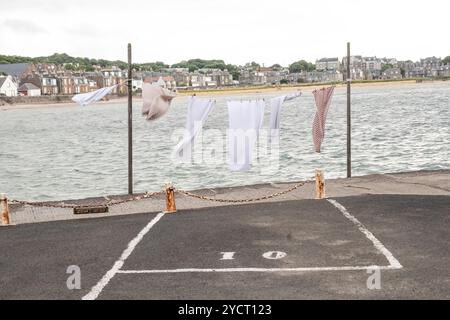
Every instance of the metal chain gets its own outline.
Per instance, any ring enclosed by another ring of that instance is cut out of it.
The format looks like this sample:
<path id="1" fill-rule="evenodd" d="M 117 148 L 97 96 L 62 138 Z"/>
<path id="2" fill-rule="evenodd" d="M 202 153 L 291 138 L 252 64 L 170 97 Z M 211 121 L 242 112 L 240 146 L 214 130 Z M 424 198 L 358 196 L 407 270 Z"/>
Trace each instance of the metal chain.
<path id="1" fill-rule="evenodd" d="M 44 202 L 37 202 L 9 199 L 11 204 L 18 204 L 39 207 L 62 208 L 68 208 L 72 209 L 77 208 L 88 208 L 94 206 L 113 206 L 126 203 L 133 201 L 137 201 L 150 198 L 154 196 L 163 194 L 166 191 L 161 191 L 157 192 L 146 192 L 145 194 L 121 200 L 115 200 L 113 199 L 103 204 L 78 205 L 74 204 L 64 204 L 66 203 L 56 204 Z M 284 195 L 297 189 L 303 186 L 307 183 L 314 180 L 306 180 L 308 181 L 301 182 L 286 190 L 278 192 L 268 195 L 260 197 L 247 199 L 226 199 L 216 198 L 205 196 L 199 195 L 180 189 L 175 189 L 175 191 L 184 195 L 202 200 L 215 202 L 226 203 L 245 203 L 256 202 L 266 200 Z"/>
<path id="2" fill-rule="evenodd" d="M 183 194 L 190 197 L 196 198 L 202 200 L 215 202 L 226 203 L 244 203 L 255 202 L 269 199 L 277 197 L 286 194 L 295 190 L 303 186 L 307 183 L 313 180 L 306 180 L 308 181 L 301 182 L 286 190 L 275 193 L 268 195 L 256 198 L 244 199 L 226 199 L 216 198 L 199 195 L 183 190 L 179 189 L 175 189 L 176 192 Z"/>
<path id="3" fill-rule="evenodd" d="M 9 200 L 11 204 L 17 204 L 33 206 L 38 207 L 63 208 L 68 208 L 72 209 L 77 208 L 88 208 L 94 206 L 112 206 L 121 204 L 133 201 L 138 201 L 144 199 L 150 198 L 156 195 L 163 194 L 165 191 L 160 191 L 158 192 L 151 192 L 153 193 L 147 192 L 140 196 L 136 196 L 129 198 L 121 200 L 116 200 L 112 199 L 107 202 L 103 204 L 78 205 L 74 204 L 67 204 L 63 203 L 59 204 L 55 204 L 43 202 L 35 202 L 10 199 Z"/>

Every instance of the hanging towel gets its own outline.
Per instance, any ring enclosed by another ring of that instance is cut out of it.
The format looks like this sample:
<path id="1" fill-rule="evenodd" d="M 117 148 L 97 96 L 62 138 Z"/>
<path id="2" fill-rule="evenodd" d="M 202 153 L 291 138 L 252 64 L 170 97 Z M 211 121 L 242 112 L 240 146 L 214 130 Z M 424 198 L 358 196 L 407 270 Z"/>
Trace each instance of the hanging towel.
<path id="1" fill-rule="evenodd" d="M 148 120 L 155 120 L 159 118 L 167 112 L 169 107 L 172 100 L 176 95 L 175 93 L 167 89 L 163 88 L 158 85 L 153 85 L 149 83 L 144 83 L 142 89 L 142 94 L 143 102 L 142 113 L 146 118 Z"/>
<path id="2" fill-rule="evenodd" d="M 185 160 L 190 161 L 192 152 L 193 144 L 195 137 L 199 132 L 202 128 L 209 114 L 214 107 L 215 101 L 207 99 L 200 99 L 193 96 L 188 99 L 187 113 L 187 117 L 185 133 L 183 138 L 174 149 L 174 154 L 176 158 L 181 158 Z"/>
<path id="3" fill-rule="evenodd" d="M 251 101 L 228 101 L 229 121 L 229 151 L 230 171 L 246 171 L 250 170 L 252 162 L 252 152 L 256 143 L 259 133 L 263 123 L 264 115 L 264 110 L 265 104 L 264 100 L 255 100 Z"/>
<path id="4" fill-rule="evenodd" d="M 285 95 L 273 98 L 270 100 L 271 110 L 271 114 L 269 126 L 270 134 L 270 141 L 274 140 L 278 137 L 279 133 L 280 126 L 281 112 L 281 108 L 282 104 L 286 101 L 292 100 L 301 96 L 301 92 L 300 92 L 292 94 L 286 95 Z"/>
<path id="5" fill-rule="evenodd" d="M 76 95 L 72 97 L 72 101 L 73 101 L 83 106 L 96 102 L 100 100 L 108 94 L 115 88 L 121 84 L 118 84 L 110 87 L 105 87 L 95 91 L 87 93 L 79 94 Z"/>
<path id="6" fill-rule="evenodd" d="M 314 147 L 315 147 L 315 152 L 320 153 L 321 151 L 321 145 L 324 139 L 325 133 L 325 124 L 327 115 L 331 102 L 334 90 L 334 86 L 330 87 L 317 90 L 314 90 L 313 93 L 315 99 L 315 103 L 317 108 L 316 113 L 314 119 L 312 131 Z"/>

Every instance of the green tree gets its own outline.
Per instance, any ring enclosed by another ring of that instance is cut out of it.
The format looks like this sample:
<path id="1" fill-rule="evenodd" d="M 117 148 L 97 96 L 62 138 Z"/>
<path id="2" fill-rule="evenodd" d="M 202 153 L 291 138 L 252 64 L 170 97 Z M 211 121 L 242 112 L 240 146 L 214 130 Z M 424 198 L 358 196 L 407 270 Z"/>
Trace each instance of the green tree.
<path id="1" fill-rule="evenodd" d="M 450 56 L 446 56 L 448 57 L 445 57 L 442 61 L 443 64 L 445 65 L 450 64 Z"/>
<path id="2" fill-rule="evenodd" d="M 280 71 L 282 68 L 283 67 L 279 64 L 275 64 L 270 67 L 270 68 L 275 71 Z"/>
<path id="3" fill-rule="evenodd" d="M 64 69 L 70 71 L 75 70 L 75 66 L 72 64 L 65 64 L 64 67 Z"/>
<path id="4" fill-rule="evenodd" d="M 393 65 L 391 64 L 384 64 L 382 67 L 381 71 L 383 72 L 387 70 L 388 69 L 393 68 Z"/>
<path id="5" fill-rule="evenodd" d="M 235 65 L 231 64 L 227 64 L 226 67 L 226 68 L 231 75 L 232 75 L 234 81 L 235 80 L 239 80 L 240 73 L 240 69 Z"/>
<path id="6" fill-rule="evenodd" d="M 315 65 L 304 60 L 300 60 L 300 61 L 295 62 L 290 65 L 289 66 L 289 72 L 292 73 L 299 73 L 303 71 L 311 71 L 315 70 Z"/>

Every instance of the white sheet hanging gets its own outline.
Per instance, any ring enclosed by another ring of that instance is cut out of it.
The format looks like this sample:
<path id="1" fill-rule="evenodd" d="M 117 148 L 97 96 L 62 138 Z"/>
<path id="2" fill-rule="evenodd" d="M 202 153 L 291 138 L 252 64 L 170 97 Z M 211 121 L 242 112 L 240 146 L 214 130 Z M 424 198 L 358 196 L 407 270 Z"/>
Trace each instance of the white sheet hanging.
<path id="1" fill-rule="evenodd" d="M 252 162 L 252 152 L 254 148 L 261 128 L 263 124 L 265 103 L 264 100 L 256 100 L 248 101 L 228 101 L 229 121 L 229 132 L 228 136 L 229 140 L 229 151 L 230 171 L 246 171 L 250 170 Z"/>
<path id="2" fill-rule="evenodd" d="M 174 156 L 179 159 L 183 159 L 183 161 L 188 162 L 190 161 L 193 147 L 193 143 L 196 136 L 202 128 L 209 114 L 213 109 L 215 105 L 215 101 L 207 99 L 201 99 L 194 97 L 190 97 L 188 101 L 187 112 L 187 117 L 185 133 L 183 138 L 174 149 Z"/>
<path id="3" fill-rule="evenodd" d="M 92 92 L 85 93 L 81 94 L 78 94 L 72 97 L 72 101 L 73 101 L 83 106 L 96 102 L 100 100 L 108 94 L 115 88 L 121 84 L 118 84 L 110 87 L 105 87 Z"/>
<path id="4" fill-rule="evenodd" d="M 271 113 L 269 125 L 270 135 L 270 142 L 275 140 L 279 135 L 280 124 L 281 116 L 281 110 L 282 104 L 286 101 L 292 100 L 301 96 L 301 92 L 291 94 L 279 96 L 271 99 L 270 101 L 271 109 Z"/>

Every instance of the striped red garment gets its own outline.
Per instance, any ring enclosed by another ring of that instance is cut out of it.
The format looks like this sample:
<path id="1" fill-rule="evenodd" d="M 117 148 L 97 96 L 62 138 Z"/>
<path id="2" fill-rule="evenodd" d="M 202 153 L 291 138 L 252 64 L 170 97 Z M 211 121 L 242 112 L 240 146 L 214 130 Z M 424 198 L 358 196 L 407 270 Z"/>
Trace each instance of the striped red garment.
<path id="1" fill-rule="evenodd" d="M 331 87 L 314 90 L 313 93 L 315 99 L 315 103 L 317 108 L 313 124 L 312 132 L 313 136 L 313 141 L 315 149 L 315 152 L 320 153 L 321 151 L 321 145 L 324 139 L 325 129 L 325 123 L 327 115 L 331 102 L 335 87 L 331 85 Z"/>

